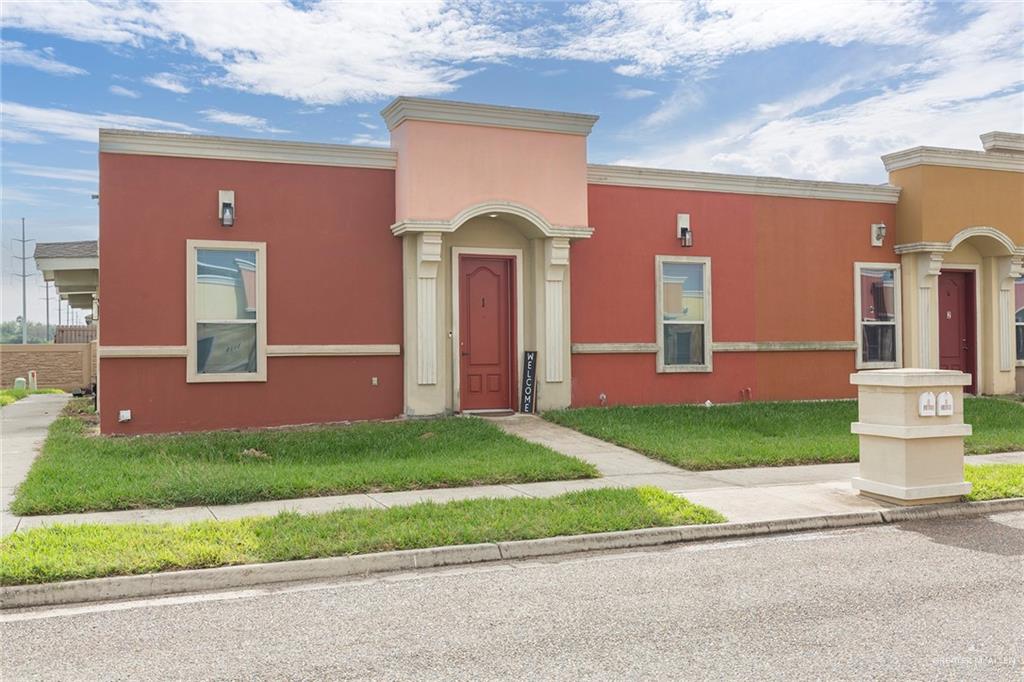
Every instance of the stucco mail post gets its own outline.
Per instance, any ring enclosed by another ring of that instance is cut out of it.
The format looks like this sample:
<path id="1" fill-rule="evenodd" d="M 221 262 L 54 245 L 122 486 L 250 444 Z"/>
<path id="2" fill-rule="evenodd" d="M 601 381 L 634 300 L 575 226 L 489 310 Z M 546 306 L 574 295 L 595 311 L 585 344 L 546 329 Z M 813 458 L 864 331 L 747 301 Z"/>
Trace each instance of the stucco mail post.
<path id="1" fill-rule="evenodd" d="M 957 371 L 924 369 L 886 369 L 860 372 L 851 375 L 851 383 L 858 387 L 859 420 L 851 425 L 851 431 L 859 435 L 860 469 L 852 484 L 861 494 L 903 505 L 914 505 L 953 501 L 970 492 L 971 484 L 963 480 L 964 450 L 963 437 L 972 434 L 972 426 L 963 423 L 963 387 L 971 384 L 971 375 Z"/>

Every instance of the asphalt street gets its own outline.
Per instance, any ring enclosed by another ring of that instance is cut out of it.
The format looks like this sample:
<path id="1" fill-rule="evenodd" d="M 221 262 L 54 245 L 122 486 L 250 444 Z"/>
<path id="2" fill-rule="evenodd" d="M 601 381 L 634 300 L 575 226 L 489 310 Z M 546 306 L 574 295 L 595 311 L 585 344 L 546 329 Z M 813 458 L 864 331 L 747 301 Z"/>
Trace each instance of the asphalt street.
<path id="1" fill-rule="evenodd" d="M 695 679 L 1024 679 L 1024 513 L 1007 513 L 986 518 L 936 521 L 677 546 L 663 549 L 378 576 L 355 580 L 0 614 L 1 671 L 5 681 L 27 679 L 623 679 L 644 678 Z"/>

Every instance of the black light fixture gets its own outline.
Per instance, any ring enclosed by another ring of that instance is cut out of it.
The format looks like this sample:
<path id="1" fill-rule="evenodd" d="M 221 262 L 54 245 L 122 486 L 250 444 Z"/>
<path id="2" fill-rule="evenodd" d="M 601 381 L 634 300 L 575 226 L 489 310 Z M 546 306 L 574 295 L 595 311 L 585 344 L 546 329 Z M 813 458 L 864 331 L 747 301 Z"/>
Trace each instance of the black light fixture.
<path id="1" fill-rule="evenodd" d="M 871 225 L 871 245 L 878 247 L 883 246 L 884 240 L 888 229 L 884 223 L 879 223 Z"/>
<path id="2" fill-rule="evenodd" d="M 692 247 L 692 232 L 690 224 L 690 218 L 689 214 L 679 213 L 681 214 L 677 214 L 677 237 L 680 241 L 681 247 Z"/>
<path id="3" fill-rule="evenodd" d="M 219 217 L 222 227 L 233 227 L 236 217 L 236 212 L 234 194 L 233 190 L 220 190 L 218 202 L 219 206 Z"/>

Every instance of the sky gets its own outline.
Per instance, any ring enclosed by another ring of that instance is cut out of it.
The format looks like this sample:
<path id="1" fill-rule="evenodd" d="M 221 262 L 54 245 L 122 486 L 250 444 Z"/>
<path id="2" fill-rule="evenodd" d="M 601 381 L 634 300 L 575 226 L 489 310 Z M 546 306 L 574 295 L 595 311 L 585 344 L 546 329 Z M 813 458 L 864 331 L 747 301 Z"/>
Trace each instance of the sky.
<path id="1" fill-rule="evenodd" d="M 918 145 L 980 149 L 979 134 L 992 130 L 1024 131 L 1024 2 L 888 2 L 704 0 L 660 2 L 602 0 L 568 3 L 519 3 L 491 1 L 347 2 L 265 0 L 226 2 L 61 2 L 4 0 L 1 5 L 0 100 L 2 107 L 2 320 L 15 319 L 22 306 L 14 239 L 24 216 L 29 237 L 43 242 L 97 238 L 97 128 L 104 127 L 363 145 L 388 146 L 388 133 L 378 112 L 395 96 L 419 96 L 597 114 L 601 117 L 589 139 L 590 162 L 868 183 L 886 182 L 880 155 Z M 29 319 L 41 321 L 45 314 L 42 278 L 30 279 Z"/>

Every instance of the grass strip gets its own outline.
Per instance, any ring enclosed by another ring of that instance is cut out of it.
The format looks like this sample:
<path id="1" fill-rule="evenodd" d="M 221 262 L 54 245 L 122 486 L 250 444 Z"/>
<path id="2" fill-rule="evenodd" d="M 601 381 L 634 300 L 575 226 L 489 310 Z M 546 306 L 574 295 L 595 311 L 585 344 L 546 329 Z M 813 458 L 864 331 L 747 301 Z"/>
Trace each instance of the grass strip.
<path id="1" fill-rule="evenodd" d="M 691 470 L 699 470 L 857 461 L 859 440 L 850 431 L 850 423 L 857 421 L 858 409 L 856 400 L 810 402 L 755 402 L 707 407 L 700 405 L 671 405 L 573 409 L 544 412 L 543 417 L 553 422 Z M 974 433 L 964 441 L 968 454 L 1024 450 L 1024 405 L 1014 401 L 986 398 L 967 398 L 965 402 L 965 422 L 972 424 Z"/>
<path id="2" fill-rule="evenodd" d="M 438 504 L 430 502 L 385 509 L 353 509 L 315 515 L 286 514 L 229 521 L 207 521 L 178 525 L 57 525 L 15 533 L 0 541 L 0 584 L 11 585 L 253 563 L 272 562 L 462 544 L 505 541 L 666 526 L 717 523 L 725 521 L 723 515 L 654 487 L 579 491 L 550 498 L 479 499 Z"/>
<path id="3" fill-rule="evenodd" d="M 574 479 L 599 476 L 596 467 L 505 433 L 493 424 L 478 418 L 448 418 L 276 430 L 210 432 L 164 436 L 110 437 L 91 435 L 86 415 L 65 416 L 52 423 L 44 448 L 17 493 L 11 509 L 17 515 L 29 515 L 140 508 L 210 505 L 354 493 Z"/>
<path id="4" fill-rule="evenodd" d="M 966 498 L 972 501 L 978 501 L 1018 497 L 1024 497 L 1024 464 L 1006 463 L 996 463 L 980 465 L 965 465 L 965 479 L 973 484 L 972 492 Z"/>
<path id="5" fill-rule="evenodd" d="M 36 389 L 32 390 L 28 389 L 12 388 L 7 389 L 0 389 L 0 407 L 6 406 L 33 394 L 57 394 L 65 392 L 60 389 L 52 388 Z"/>

